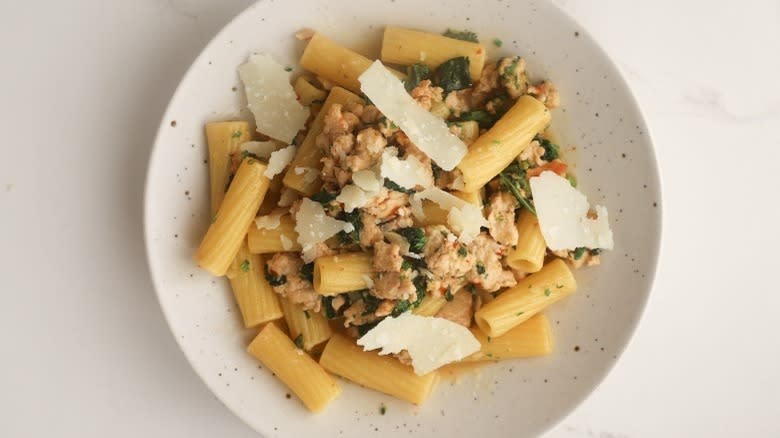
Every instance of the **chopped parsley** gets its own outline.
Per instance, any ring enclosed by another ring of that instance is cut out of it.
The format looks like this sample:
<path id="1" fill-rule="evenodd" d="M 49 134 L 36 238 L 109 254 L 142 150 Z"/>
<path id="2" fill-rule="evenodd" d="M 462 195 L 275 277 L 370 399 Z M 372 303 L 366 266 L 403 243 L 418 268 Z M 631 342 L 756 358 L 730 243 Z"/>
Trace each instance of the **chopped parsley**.
<path id="1" fill-rule="evenodd" d="M 589 249 L 589 251 L 590 255 L 595 256 L 600 254 L 601 250 L 600 248 L 595 248 L 593 249 Z"/>
<path id="2" fill-rule="evenodd" d="M 279 286 L 283 285 L 288 281 L 285 275 L 273 275 L 266 264 L 265 271 L 265 277 L 271 286 Z"/>
<path id="3" fill-rule="evenodd" d="M 485 274 L 486 270 L 484 264 L 481 262 L 477 262 L 476 265 L 476 269 L 477 273 L 481 275 Z"/>
<path id="4" fill-rule="evenodd" d="M 456 121 L 474 121 L 478 122 L 479 126 L 486 129 L 491 127 L 499 118 L 495 115 L 491 114 L 484 110 L 474 110 L 472 111 L 462 112 L 460 116 Z"/>
<path id="5" fill-rule="evenodd" d="M 380 299 L 370 294 L 367 290 L 359 292 L 365 304 L 365 309 L 361 315 L 366 315 L 373 314 L 376 310 L 381 302 Z"/>
<path id="6" fill-rule="evenodd" d="M 233 138 L 240 138 L 242 134 L 242 131 L 238 130 L 239 131 L 234 131 L 231 136 Z"/>
<path id="7" fill-rule="evenodd" d="M 397 191 L 402 193 L 411 194 L 415 192 L 414 190 L 404 188 L 396 183 L 389 179 L 385 178 L 384 181 L 384 187 L 390 190 L 392 190 Z"/>
<path id="8" fill-rule="evenodd" d="M 478 292 L 476 286 L 473 284 L 469 284 L 465 286 L 465 288 L 466 290 L 473 295 L 476 295 Z"/>
<path id="9" fill-rule="evenodd" d="M 410 309 L 411 305 L 411 303 L 407 300 L 400 300 L 398 301 L 397 301 L 395 306 L 391 314 L 394 318 L 404 313 Z"/>
<path id="10" fill-rule="evenodd" d="M 420 254 L 423 250 L 427 240 L 422 228 L 412 227 L 408 227 L 406 228 L 401 228 L 395 231 L 404 237 L 408 242 L 410 246 L 410 251 L 414 253 Z"/>
<path id="11" fill-rule="evenodd" d="M 522 311 L 517 313 L 516 312 L 516 316 L 520 316 L 525 313 L 523 312 L 525 311 Z"/>
<path id="12" fill-rule="evenodd" d="M 419 85 L 420 82 L 427 79 L 430 79 L 431 75 L 431 71 L 429 67 L 425 64 L 421 63 L 416 63 L 407 67 L 407 78 L 405 82 L 406 91 L 410 91 Z"/>
<path id="13" fill-rule="evenodd" d="M 313 262 L 302 265 L 299 275 L 299 277 L 311 283 L 313 283 L 313 278 L 314 264 Z"/>
<path id="14" fill-rule="evenodd" d="M 472 82 L 469 70 L 470 61 L 468 57 L 462 56 L 450 59 L 444 62 L 437 68 L 435 77 L 437 85 L 443 89 L 445 93 L 468 88 L 472 86 Z"/>
<path id="15" fill-rule="evenodd" d="M 464 258 L 468 255 L 468 251 L 465 246 L 461 246 L 463 245 L 459 246 L 457 253 L 459 257 Z"/>
<path id="16" fill-rule="evenodd" d="M 250 267 L 250 263 L 249 261 L 245 259 L 241 264 L 240 267 L 241 271 L 245 273 L 249 271 Z"/>
<path id="17" fill-rule="evenodd" d="M 385 415 L 387 411 L 387 408 L 385 404 L 383 403 L 381 403 L 380 406 L 379 411 L 381 415 Z"/>
<path id="18" fill-rule="evenodd" d="M 574 260 L 579 260 L 584 254 L 587 249 L 588 248 L 582 247 L 578 247 L 573 251 L 572 256 Z"/>
<path id="19" fill-rule="evenodd" d="M 544 291 L 544 295 L 547 297 L 549 297 L 551 294 L 551 290 L 548 288 L 547 287 Z"/>
<path id="20" fill-rule="evenodd" d="M 454 299 L 454 295 L 452 294 L 451 289 L 452 288 L 448 287 L 445 293 L 445 298 L 448 302 L 453 300 Z"/>
<path id="21" fill-rule="evenodd" d="M 490 142 L 493 144 L 499 144 L 502 143 L 498 140 L 495 140 L 495 139 Z"/>
<path id="22" fill-rule="evenodd" d="M 443 36 L 450 38 L 466 41 L 477 43 L 479 43 L 478 37 L 476 33 L 468 30 L 463 30 L 461 31 L 448 28 L 443 34 Z"/>
<path id="23" fill-rule="evenodd" d="M 302 334 L 300 334 L 295 338 L 294 342 L 297 348 L 302 349 L 303 349 L 304 344 L 304 340 Z"/>
<path id="24" fill-rule="evenodd" d="M 493 44 L 497 47 L 501 47 L 503 45 L 503 41 L 501 39 L 497 38 L 496 37 L 493 41 Z"/>
<path id="25" fill-rule="evenodd" d="M 340 308 L 338 312 L 333 308 L 332 302 L 335 296 L 322 296 L 322 306 L 324 310 L 324 314 L 327 319 L 334 319 L 340 317 L 343 312 L 347 306 L 343 304 Z"/>
<path id="26" fill-rule="evenodd" d="M 283 69 L 287 72 L 291 72 L 293 69 L 292 67 L 288 66 L 287 66 Z"/>
<path id="27" fill-rule="evenodd" d="M 527 179 L 525 170 L 515 160 L 499 174 L 500 183 L 502 188 L 511 192 L 521 205 L 535 215 L 536 213 L 530 198 L 531 190 Z"/>
<path id="28" fill-rule="evenodd" d="M 569 182 L 573 188 L 577 188 L 578 182 L 575 176 L 571 174 L 567 174 L 566 177 Z"/>
<path id="29" fill-rule="evenodd" d="M 409 270 L 413 269 L 413 266 L 411 262 L 405 259 L 402 261 L 401 270 Z"/>

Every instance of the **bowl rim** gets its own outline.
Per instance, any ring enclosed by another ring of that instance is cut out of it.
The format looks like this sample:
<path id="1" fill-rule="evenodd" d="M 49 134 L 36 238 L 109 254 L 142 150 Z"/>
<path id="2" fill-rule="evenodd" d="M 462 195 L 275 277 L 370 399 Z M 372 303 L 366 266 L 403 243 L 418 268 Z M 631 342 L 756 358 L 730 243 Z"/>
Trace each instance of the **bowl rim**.
<path id="1" fill-rule="evenodd" d="M 664 221 L 663 182 L 653 133 L 647 122 L 646 112 L 639 103 L 635 93 L 625 78 L 625 73 L 589 30 L 568 12 L 552 0 L 542 0 L 582 35 L 593 43 L 593 47 L 603 58 L 608 66 L 617 72 L 617 79 L 625 92 L 627 103 L 631 104 L 638 115 L 639 126 L 646 137 L 650 150 L 649 158 L 651 170 L 657 182 L 657 193 L 654 194 L 657 204 L 655 216 L 658 224 L 657 237 L 650 248 L 655 251 L 655 256 L 649 263 L 646 276 L 648 285 L 637 307 L 637 316 L 627 324 L 625 341 L 616 351 L 613 359 L 608 361 L 604 367 L 594 372 L 594 385 L 589 389 L 576 396 L 570 409 L 558 415 L 540 428 L 540 434 L 545 434 L 559 425 L 567 418 L 602 385 L 633 341 L 637 331 L 644 318 L 651 295 L 656 286 L 656 279 L 662 255 L 664 230 Z M 163 303 L 161 293 L 163 285 L 155 268 L 156 257 L 151 250 L 152 231 L 150 225 L 151 182 L 159 161 L 158 154 L 160 140 L 171 116 L 172 107 L 183 86 L 194 73 L 195 67 L 235 22 L 252 10 L 264 4 L 263 0 L 257 0 L 232 17 L 203 47 L 182 76 L 169 99 L 156 132 L 147 164 L 144 182 L 143 209 L 143 226 L 146 261 L 158 303 L 168 327 L 177 345 L 193 371 L 218 400 L 235 416 L 256 432 L 263 434 L 252 426 L 252 422 L 230 407 L 222 395 L 198 369 L 182 343 L 180 334 L 174 326 L 168 309 Z"/>

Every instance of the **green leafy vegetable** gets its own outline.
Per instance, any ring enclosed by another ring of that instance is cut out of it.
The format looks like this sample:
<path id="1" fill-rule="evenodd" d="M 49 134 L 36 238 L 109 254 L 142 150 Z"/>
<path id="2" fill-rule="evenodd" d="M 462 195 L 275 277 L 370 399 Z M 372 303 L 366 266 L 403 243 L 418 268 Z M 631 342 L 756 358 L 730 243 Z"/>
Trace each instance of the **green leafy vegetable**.
<path id="1" fill-rule="evenodd" d="M 571 174 L 567 174 L 567 176 L 566 177 L 569 182 L 573 188 L 576 188 L 578 184 L 578 182 L 575 176 Z"/>
<path id="2" fill-rule="evenodd" d="M 279 286 L 284 285 L 287 281 L 286 275 L 279 275 L 279 276 L 272 274 L 266 264 L 265 271 L 265 277 L 271 286 Z"/>
<path id="3" fill-rule="evenodd" d="M 436 84 L 443 89 L 445 93 L 457 90 L 468 88 L 472 86 L 471 76 L 469 70 L 469 57 L 462 56 L 450 59 L 442 63 L 436 70 Z"/>
<path id="4" fill-rule="evenodd" d="M 337 192 L 330 192 L 324 189 L 323 189 L 311 196 L 311 199 L 323 205 L 324 206 L 330 203 L 335 200 L 339 193 Z"/>
<path id="5" fill-rule="evenodd" d="M 396 183 L 389 179 L 385 178 L 384 181 L 384 187 L 390 190 L 392 190 L 408 194 L 411 194 L 415 192 L 414 190 L 404 188 Z"/>
<path id="6" fill-rule="evenodd" d="M 486 270 L 486 269 L 483 263 L 481 262 L 477 262 L 476 265 L 476 269 L 477 273 L 481 275 L 485 274 Z"/>
<path id="7" fill-rule="evenodd" d="M 407 300 L 398 300 L 391 314 L 394 318 L 402 314 L 411 308 L 411 303 Z"/>
<path id="8" fill-rule="evenodd" d="M 503 41 L 500 39 L 496 38 L 493 40 L 493 44 L 497 47 L 501 47 L 503 45 Z"/>
<path id="9" fill-rule="evenodd" d="M 589 249 L 589 252 L 591 256 L 595 256 L 600 254 L 601 250 L 600 248 L 596 248 L 592 249 Z"/>
<path id="10" fill-rule="evenodd" d="M 313 277 L 314 263 L 312 262 L 303 265 L 299 274 L 300 278 L 305 280 L 311 283 L 313 283 Z"/>
<path id="11" fill-rule="evenodd" d="M 355 209 L 351 214 L 343 211 L 337 215 L 337 219 L 351 223 L 355 229 L 348 233 L 341 231 L 338 234 L 339 241 L 344 245 L 359 244 L 360 240 L 360 233 L 362 229 L 362 223 L 359 210 Z"/>
<path id="12" fill-rule="evenodd" d="M 560 150 L 559 146 L 551 142 L 550 140 L 537 136 L 534 140 L 538 141 L 545 151 L 541 158 L 546 161 L 552 161 L 560 157 Z"/>
<path id="13" fill-rule="evenodd" d="M 303 349 L 304 343 L 304 342 L 302 334 L 300 334 L 295 338 L 294 342 L 297 348 L 302 349 Z"/>
<path id="14" fill-rule="evenodd" d="M 381 403 L 380 406 L 379 411 L 381 415 L 385 415 L 387 410 L 386 405 L 383 403 Z"/>
<path id="15" fill-rule="evenodd" d="M 465 30 L 460 31 L 448 28 L 443 35 L 450 38 L 466 41 L 477 43 L 479 43 L 477 34 L 471 31 Z"/>
<path id="16" fill-rule="evenodd" d="M 551 290 L 548 288 L 547 287 L 544 291 L 544 295 L 547 297 L 549 297 L 551 294 Z"/>
<path id="17" fill-rule="evenodd" d="M 360 292 L 362 298 L 365 303 L 365 309 L 361 315 L 368 315 L 374 313 L 378 307 L 381 302 L 380 299 L 370 294 L 367 289 Z"/>
<path id="18" fill-rule="evenodd" d="M 410 250 L 414 253 L 420 254 L 423 250 L 426 243 L 426 237 L 422 228 L 412 227 L 405 228 L 401 228 L 395 231 L 401 235 L 409 242 L 410 246 Z"/>
<path id="19" fill-rule="evenodd" d="M 425 64 L 421 63 L 416 63 L 407 67 L 407 78 L 405 82 L 406 91 L 410 91 L 419 85 L 420 82 L 427 79 L 430 79 L 431 75 L 431 71 L 429 67 Z"/>
<path id="20" fill-rule="evenodd" d="M 515 160 L 505 169 L 499 175 L 500 182 L 502 188 L 511 192 L 522 206 L 535 215 L 536 213 L 530 198 L 531 190 L 527 179 L 525 170 Z"/>
<path id="21" fill-rule="evenodd" d="M 579 247 L 574 250 L 572 255 L 574 260 L 579 260 L 584 254 L 587 249 L 588 248 L 583 247 Z"/>
<path id="22" fill-rule="evenodd" d="M 250 267 L 250 263 L 248 260 L 244 260 L 241 264 L 240 267 L 241 271 L 245 273 L 249 271 Z"/>
<path id="23" fill-rule="evenodd" d="M 242 131 L 238 130 L 236 131 L 234 131 L 231 135 L 232 138 L 237 138 L 241 137 L 242 133 Z"/>
<path id="24" fill-rule="evenodd" d="M 483 110 L 475 110 L 473 111 L 463 112 L 457 121 L 477 121 L 480 127 L 486 129 L 491 127 L 498 120 L 498 116 L 495 115 Z"/>
<path id="25" fill-rule="evenodd" d="M 478 292 L 476 286 L 473 284 L 467 284 L 465 287 L 466 290 L 473 295 L 477 295 Z"/>
<path id="26" fill-rule="evenodd" d="M 446 301 L 450 302 L 451 301 L 454 299 L 454 295 L 452 294 L 451 289 L 452 288 L 448 287 L 445 293 L 445 297 Z"/>
<path id="27" fill-rule="evenodd" d="M 375 327 L 380 321 L 376 321 L 374 322 L 373 322 L 357 326 L 359 336 L 362 336 Z"/>
<path id="28" fill-rule="evenodd" d="M 458 249 L 458 253 L 457 251 L 459 257 L 464 258 L 468 255 L 468 251 L 465 246 L 460 245 Z"/>
<path id="29" fill-rule="evenodd" d="M 324 314 L 327 319 L 335 319 L 342 316 L 343 312 L 348 306 L 345 304 L 340 307 L 338 311 L 333 308 L 332 301 L 337 296 L 322 296 L 322 307 L 324 310 Z"/>

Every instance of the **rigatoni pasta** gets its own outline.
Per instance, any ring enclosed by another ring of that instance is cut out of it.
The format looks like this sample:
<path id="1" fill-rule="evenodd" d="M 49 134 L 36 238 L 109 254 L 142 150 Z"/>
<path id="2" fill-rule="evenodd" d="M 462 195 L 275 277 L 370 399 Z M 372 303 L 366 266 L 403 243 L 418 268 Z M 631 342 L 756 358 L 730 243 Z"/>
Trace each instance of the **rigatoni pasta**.
<path id="1" fill-rule="evenodd" d="M 248 352 L 266 366 L 296 394 L 311 412 L 319 412 L 341 393 L 341 389 L 333 378 L 315 361 L 307 354 L 296 347 L 292 340 L 272 323 L 268 323 L 260 332 L 247 348 Z"/>
<path id="2" fill-rule="evenodd" d="M 218 276 L 224 275 L 239 249 L 246 235 L 248 227 L 254 218 L 268 188 L 269 182 L 268 178 L 263 175 L 268 166 L 255 159 L 247 157 L 239 167 L 213 221 L 195 254 L 195 259 L 200 267 Z"/>
<path id="3" fill-rule="evenodd" d="M 460 362 L 464 365 L 553 354 L 553 329 L 543 310 L 577 290 L 571 269 L 599 264 L 601 250 L 613 246 L 603 206 L 587 211 L 559 146 L 550 139 L 551 110 L 561 104 L 558 93 L 551 81 L 530 81 L 525 58 L 512 55 L 489 61 L 476 33 L 449 30 L 442 36 L 388 25 L 382 41 L 381 60 L 406 67 L 406 76 L 310 30 L 296 34 L 308 42 L 299 63 L 306 72 L 296 77 L 266 54 L 253 55 L 242 68 L 247 101 L 256 120 L 207 124 L 213 221 L 194 257 L 200 266 L 214 274 L 228 276 L 246 328 L 262 327 L 247 350 L 280 378 L 314 412 L 322 410 L 341 390 L 328 372 L 414 404 L 422 404 L 435 388 L 441 366 Z M 292 142 L 250 142 L 249 126 L 259 126 L 260 138 L 270 137 Z"/>
<path id="4" fill-rule="evenodd" d="M 335 334 L 327 344 L 320 359 L 320 365 L 328 371 L 361 385 L 418 405 L 422 404 L 428 398 L 439 377 L 435 371 L 423 376 L 416 375 L 412 369 L 392 358 L 364 351 L 349 339 L 342 335 Z"/>

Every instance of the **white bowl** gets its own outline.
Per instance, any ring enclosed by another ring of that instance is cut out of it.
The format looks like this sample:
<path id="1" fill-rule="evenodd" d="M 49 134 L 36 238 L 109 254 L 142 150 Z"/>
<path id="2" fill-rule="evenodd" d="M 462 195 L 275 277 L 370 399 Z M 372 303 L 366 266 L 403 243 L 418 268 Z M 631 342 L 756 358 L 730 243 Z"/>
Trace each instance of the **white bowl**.
<path id="1" fill-rule="evenodd" d="M 650 291 L 657 263 L 661 230 L 660 183 L 652 143 L 638 105 L 614 64 L 582 28 L 549 2 L 471 1 L 422 2 L 410 0 L 329 2 L 323 1 L 288 0 L 257 3 L 235 18 L 207 46 L 183 78 L 160 125 L 147 176 L 145 207 L 146 242 L 150 268 L 160 302 L 175 338 L 198 374 L 224 404 L 265 436 L 301 436 L 304 432 L 325 436 L 389 436 L 397 434 L 469 436 L 475 434 L 516 437 L 538 435 L 564 417 L 596 387 L 616 361 L 634 331 Z M 244 351 L 257 330 L 244 330 L 227 282 L 197 269 L 191 256 L 209 224 L 207 156 L 203 126 L 208 121 L 248 117 L 236 70 L 251 51 L 264 51 L 293 67 L 304 45 L 291 36 L 300 27 L 312 27 L 366 54 L 377 55 L 383 27 L 386 23 L 442 33 L 447 27 L 477 31 L 492 57 L 513 54 L 524 55 L 534 76 L 550 78 L 561 90 L 562 108 L 553 112 L 553 125 L 567 158 L 574 164 L 581 188 L 593 202 L 608 206 L 616 243 L 615 250 L 602 255 L 602 266 L 577 271 L 579 290 L 573 297 L 554 305 L 549 311 L 557 347 L 550 357 L 493 363 L 455 383 L 443 381 L 425 404 L 419 408 L 343 381 L 344 393 L 321 414 L 311 415 L 294 396 L 286 399 L 287 389 Z M 388 406 L 385 416 L 378 413 L 381 402 Z M 491 42 L 495 37 L 504 41 L 500 49 Z"/>

